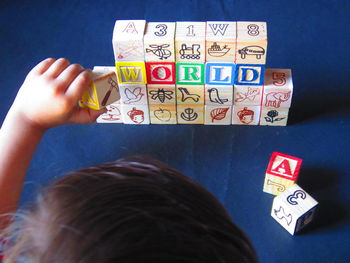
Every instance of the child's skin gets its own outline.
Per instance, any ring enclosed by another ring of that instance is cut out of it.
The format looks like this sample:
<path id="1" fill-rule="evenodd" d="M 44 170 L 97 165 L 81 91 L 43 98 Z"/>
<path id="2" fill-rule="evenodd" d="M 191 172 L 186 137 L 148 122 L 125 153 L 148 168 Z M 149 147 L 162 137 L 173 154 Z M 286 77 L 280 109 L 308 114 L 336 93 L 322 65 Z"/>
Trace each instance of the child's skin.
<path id="1" fill-rule="evenodd" d="M 77 108 L 77 103 L 91 83 L 91 70 L 86 70 L 81 66 L 77 64 L 72 64 L 66 59 L 57 59 L 49 58 L 41 62 L 30 71 L 18 93 L 15 100 L 6 117 L 0 131 L 0 215 L 15 212 L 17 208 L 25 175 L 36 148 L 45 132 L 49 128 L 70 123 L 89 123 L 94 121 L 105 110 L 99 111 L 95 111 L 85 108 Z M 0 219 L 0 230 L 6 227 L 10 222 L 12 216 L 2 216 Z"/>

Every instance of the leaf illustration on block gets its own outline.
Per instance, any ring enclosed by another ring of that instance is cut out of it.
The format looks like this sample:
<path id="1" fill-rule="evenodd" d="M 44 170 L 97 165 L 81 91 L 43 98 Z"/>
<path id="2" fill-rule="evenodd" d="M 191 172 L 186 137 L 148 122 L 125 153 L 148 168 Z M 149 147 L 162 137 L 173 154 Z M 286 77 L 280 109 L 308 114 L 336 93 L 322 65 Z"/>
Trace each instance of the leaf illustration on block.
<path id="1" fill-rule="evenodd" d="M 212 110 L 211 109 L 210 115 L 212 119 L 212 122 L 214 122 L 214 120 L 221 120 L 225 118 L 227 113 L 229 109 L 230 108 L 216 108 Z"/>

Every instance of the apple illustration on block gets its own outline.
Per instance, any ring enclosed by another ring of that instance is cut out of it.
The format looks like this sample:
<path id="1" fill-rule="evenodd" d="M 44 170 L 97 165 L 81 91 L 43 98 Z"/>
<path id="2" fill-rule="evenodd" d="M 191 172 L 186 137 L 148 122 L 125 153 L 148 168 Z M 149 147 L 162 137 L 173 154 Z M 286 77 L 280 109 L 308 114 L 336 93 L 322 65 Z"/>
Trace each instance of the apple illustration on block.
<path id="1" fill-rule="evenodd" d="M 171 112 L 169 110 L 160 108 L 159 109 L 154 111 L 154 114 L 157 119 L 164 122 L 168 122 L 171 118 Z"/>

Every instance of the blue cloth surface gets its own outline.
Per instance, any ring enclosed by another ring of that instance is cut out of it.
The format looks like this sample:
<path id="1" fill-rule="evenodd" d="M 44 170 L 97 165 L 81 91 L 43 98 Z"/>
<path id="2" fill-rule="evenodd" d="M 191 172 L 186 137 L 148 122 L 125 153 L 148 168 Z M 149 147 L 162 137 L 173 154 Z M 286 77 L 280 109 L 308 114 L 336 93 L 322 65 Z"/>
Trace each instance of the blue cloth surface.
<path id="1" fill-rule="evenodd" d="M 76 1 L 8 1 L 0 1 L 0 85 L 1 89 L 0 106 L 0 121 L 2 122 L 23 80 L 31 68 L 46 57 L 66 57 L 71 61 L 91 68 L 95 65 L 114 65 L 114 59 L 111 41 L 113 28 L 116 19 L 145 19 L 149 21 L 208 21 L 213 20 L 248 21 L 266 21 L 268 30 L 267 68 L 292 68 L 294 92 L 288 127 L 176 125 L 161 125 L 139 126 L 119 124 L 70 125 L 53 129 L 46 134 L 34 158 L 27 176 L 21 203 L 32 201 L 35 191 L 55 178 L 71 170 L 136 154 L 146 154 L 168 163 L 208 188 L 227 208 L 235 221 L 251 238 L 261 262 L 348 262 L 350 254 L 350 175 L 349 171 L 350 141 L 350 83 L 349 78 L 350 4 L 348 0 L 289 1 L 285 0 L 249 0 L 245 1 L 233 0 L 222 1 L 202 0 L 152 1 Z M 320 203 L 319 212 L 314 222 L 298 235 L 292 236 L 279 225 L 270 215 L 273 196 L 262 192 L 263 181 L 269 158 L 273 150 L 303 158 L 299 184 L 303 188 Z"/>

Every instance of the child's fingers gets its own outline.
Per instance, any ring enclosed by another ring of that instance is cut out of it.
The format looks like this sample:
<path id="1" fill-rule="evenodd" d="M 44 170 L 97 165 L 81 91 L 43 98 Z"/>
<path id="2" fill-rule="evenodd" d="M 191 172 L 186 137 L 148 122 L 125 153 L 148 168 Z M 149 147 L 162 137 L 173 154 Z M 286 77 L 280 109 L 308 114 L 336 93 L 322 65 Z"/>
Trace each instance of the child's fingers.
<path id="1" fill-rule="evenodd" d="M 84 69 L 83 68 L 81 65 L 77 64 L 72 64 L 66 68 L 56 79 L 61 85 L 59 86 L 61 87 L 63 92 L 66 92 L 70 87 L 70 86 Z"/>
<path id="2" fill-rule="evenodd" d="M 76 108 L 76 109 L 71 116 L 69 120 L 70 123 L 90 123 L 96 121 L 96 120 L 99 116 L 107 111 L 107 109 L 106 108 L 96 111 L 98 110 L 93 110 L 86 108 Z"/>
<path id="3" fill-rule="evenodd" d="M 70 63 L 67 59 L 63 58 L 61 58 L 57 60 L 46 70 L 47 71 L 43 74 L 51 78 L 55 78 L 59 76 L 62 72 L 63 71 L 70 65 Z"/>
<path id="4" fill-rule="evenodd" d="M 53 58 L 47 58 L 39 63 L 30 71 L 28 75 L 36 74 L 40 75 L 44 73 L 56 60 Z"/>
<path id="5" fill-rule="evenodd" d="M 82 72 L 75 78 L 66 91 L 66 96 L 70 97 L 73 101 L 78 101 L 83 95 L 87 88 L 90 84 L 92 80 L 92 74 L 90 70 L 85 70 Z"/>

